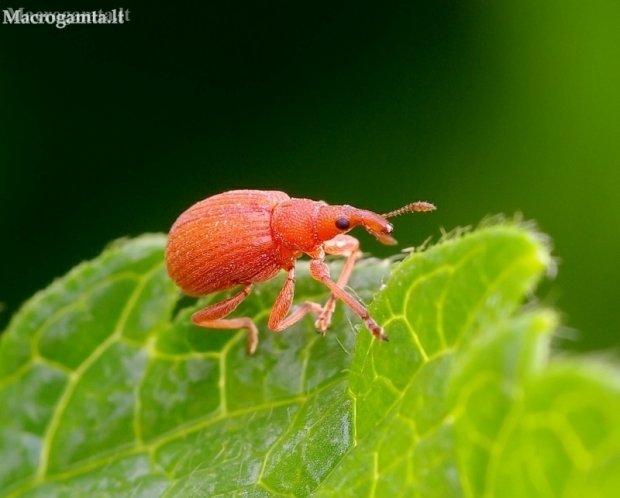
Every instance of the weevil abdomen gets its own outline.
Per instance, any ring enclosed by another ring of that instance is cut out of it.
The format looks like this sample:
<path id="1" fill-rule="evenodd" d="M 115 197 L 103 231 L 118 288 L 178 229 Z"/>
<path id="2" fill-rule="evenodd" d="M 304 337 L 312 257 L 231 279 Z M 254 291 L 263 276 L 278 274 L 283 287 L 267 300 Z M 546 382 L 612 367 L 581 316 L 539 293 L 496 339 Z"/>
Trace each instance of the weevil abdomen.
<path id="1" fill-rule="evenodd" d="M 170 276 L 187 294 L 197 296 L 228 289 L 240 284 L 265 281 L 276 275 L 282 268 L 279 257 L 280 252 L 271 230 L 271 219 L 274 206 L 291 198 L 286 193 L 275 191 L 238 190 L 223 193 L 206 199 L 192 206 L 180 216 L 171 229 L 166 250 L 166 259 Z"/>

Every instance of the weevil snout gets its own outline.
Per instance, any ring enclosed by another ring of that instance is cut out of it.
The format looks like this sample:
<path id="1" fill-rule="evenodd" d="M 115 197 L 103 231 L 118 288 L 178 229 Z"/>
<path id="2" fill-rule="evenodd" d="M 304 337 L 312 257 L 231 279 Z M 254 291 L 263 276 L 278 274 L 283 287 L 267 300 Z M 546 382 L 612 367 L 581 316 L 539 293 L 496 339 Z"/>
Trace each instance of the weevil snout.
<path id="1" fill-rule="evenodd" d="M 388 234 L 393 230 L 392 225 L 388 223 L 389 229 L 385 232 L 378 232 L 373 230 L 367 229 L 369 233 L 373 235 L 378 241 L 386 245 L 393 245 L 397 244 L 397 240 Z"/>
<path id="2" fill-rule="evenodd" d="M 393 231 L 393 225 L 387 221 L 384 217 L 373 212 L 364 210 L 356 210 L 358 211 L 357 215 L 359 220 L 356 224 L 361 225 L 365 228 L 367 232 L 374 236 L 378 241 L 386 245 L 393 245 L 398 242 L 390 235 Z"/>
<path id="3" fill-rule="evenodd" d="M 393 245 L 397 244 L 397 240 L 390 235 L 393 230 L 393 226 L 387 221 L 382 230 L 376 230 L 369 227 L 365 227 L 367 231 L 371 234 L 380 242 L 386 245 Z"/>
<path id="4" fill-rule="evenodd" d="M 338 234 L 345 233 L 358 226 L 362 226 L 384 244 L 393 244 L 397 242 L 388 235 L 393 231 L 393 227 L 385 218 L 373 212 L 356 208 L 348 205 L 336 206 L 325 205 L 320 207 L 317 224 L 317 233 L 319 240 L 325 241 L 330 240 Z"/>

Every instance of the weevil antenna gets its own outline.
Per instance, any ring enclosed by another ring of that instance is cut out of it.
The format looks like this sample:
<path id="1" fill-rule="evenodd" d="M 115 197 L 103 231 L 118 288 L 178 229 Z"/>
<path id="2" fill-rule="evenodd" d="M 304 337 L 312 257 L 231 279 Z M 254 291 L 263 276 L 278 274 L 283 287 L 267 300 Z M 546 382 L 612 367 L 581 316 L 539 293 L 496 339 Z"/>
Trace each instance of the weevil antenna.
<path id="1" fill-rule="evenodd" d="M 382 215 L 384 218 L 388 218 L 398 216 L 405 213 L 412 212 L 426 212 L 435 210 L 437 208 L 432 204 L 427 202 L 421 201 L 417 201 L 419 202 L 414 202 L 395 210 Z"/>

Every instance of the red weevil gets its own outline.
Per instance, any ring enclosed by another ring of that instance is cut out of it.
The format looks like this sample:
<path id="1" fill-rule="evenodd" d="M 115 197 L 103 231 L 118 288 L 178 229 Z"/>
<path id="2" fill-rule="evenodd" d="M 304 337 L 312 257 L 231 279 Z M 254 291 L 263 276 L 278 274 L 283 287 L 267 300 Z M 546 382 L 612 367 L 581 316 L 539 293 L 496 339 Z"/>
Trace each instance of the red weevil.
<path id="1" fill-rule="evenodd" d="M 187 295 L 200 296 L 241 286 L 241 290 L 231 297 L 210 305 L 194 314 L 191 320 L 198 326 L 216 329 L 230 329 L 245 328 L 248 332 L 248 353 L 254 353 L 258 343 L 258 331 L 252 320 L 247 317 L 225 319 L 251 292 L 253 284 L 271 279 L 282 269 L 287 272 L 287 279 L 273 306 L 267 325 L 272 331 L 281 331 L 291 326 L 312 311 L 318 318 L 315 324 L 319 332 L 324 335 L 330 323 L 337 299 L 341 300 L 361 317 L 369 331 L 379 340 L 388 340 L 383 330 L 372 318 L 366 308 L 344 289 L 355 263 L 361 256 L 358 239 L 345 234 L 353 228 L 360 225 L 384 244 L 396 244 L 391 235 L 393 227 L 386 219 L 406 212 L 435 210 L 434 205 L 424 202 L 417 202 L 383 215 L 345 205 L 331 206 L 321 201 L 293 198 L 280 191 L 236 190 L 216 195 L 199 202 L 182 213 L 171 228 L 166 249 L 166 261 L 169 275 Z M 328 286 L 331 294 L 324 306 L 311 302 L 304 302 L 289 315 L 294 295 L 295 262 L 303 253 L 311 257 L 310 276 Z M 337 282 L 331 281 L 329 269 L 324 260 L 326 254 L 343 256 L 347 258 Z"/>

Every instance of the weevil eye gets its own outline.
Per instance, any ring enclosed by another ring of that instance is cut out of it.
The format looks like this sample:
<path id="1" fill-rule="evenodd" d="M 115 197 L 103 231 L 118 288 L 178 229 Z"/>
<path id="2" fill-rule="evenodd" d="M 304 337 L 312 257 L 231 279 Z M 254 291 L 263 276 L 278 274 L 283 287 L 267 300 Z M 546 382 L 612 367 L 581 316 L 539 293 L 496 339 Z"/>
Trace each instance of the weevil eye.
<path id="1" fill-rule="evenodd" d="M 336 220 L 335 225 L 338 229 L 342 230 L 346 230 L 350 228 L 350 223 L 348 219 L 344 217 L 341 217 Z"/>

